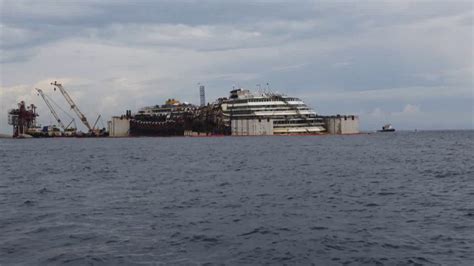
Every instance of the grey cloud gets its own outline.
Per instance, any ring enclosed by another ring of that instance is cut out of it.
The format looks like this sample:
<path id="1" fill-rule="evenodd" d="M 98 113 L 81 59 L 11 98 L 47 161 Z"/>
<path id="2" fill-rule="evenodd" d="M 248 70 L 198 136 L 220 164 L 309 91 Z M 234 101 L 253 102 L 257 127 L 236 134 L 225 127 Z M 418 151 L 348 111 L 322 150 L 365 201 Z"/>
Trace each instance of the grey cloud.
<path id="1" fill-rule="evenodd" d="M 145 1 L 80 1 L 74 0 L 65 2 L 49 1 L 16 1 L 5 1 L 3 5 L 3 15 L 6 21 L 27 25 L 41 23 L 53 24 L 60 23 L 88 25 L 105 25 L 111 23 L 159 23 L 200 25 L 233 23 L 244 20 L 250 22 L 263 18 L 294 19 L 311 14 L 315 5 L 310 1 L 302 1 L 295 3 L 284 1 L 267 2 L 263 1 Z M 23 17 L 30 18 L 25 21 Z"/>
<path id="2" fill-rule="evenodd" d="M 29 86 L 52 76 L 82 80 L 86 85 L 71 84 L 73 90 L 78 90 L 78 102 L 89 111 L 100 105 L 105 116 L 122 112 L 124 108 L 136 108 L 142 105 L 159 103 L 169 97 L 178 97 L 189 102 L 197 99 L 195 88 L 197 81 L 207 84 L 209 99 L 224 96 L 234 84 L 251 88 L 269 82 L 274 90 L 300 96 L 322 113 L 357 112 L 367 116 L 367 128 L 380 122 L 377 117 L 369 116 L 374 109 L 379 108 L 386 113 L 401 112 L 408 104 L 419 107 L 424 116 L 433 120 L 439 98 L 428 96 L 426 101 L 418 98 L 408 101 L 402 97 L 366 100 L 353 96 L 368 91 L 380 91 L 393 96 L 402 88 L 422 87 L 425 94 L 434 96 L 443 88 L 464 92 L 473 86 L 472 37 L 472 4 L 468 2 L 424 1 L 353 2 L 341 1 L 78 1 L 7 1 L 1 1 L 0 38 L 2 88 L 13 87 L 20 83 Z M 453 108 L 455 114 L 470 108 L 462 98 L 472 99 L 472 95 L 460 95 L 445 95 L 449 104 L 460 103 L 460 109 Z M 7 97 L 16 99 L 20 94 Z"/>
<path id="3" fill-rule="evenodd" d="M 277 41 L 284 39 L 296 39 L 335 35 L 343 33 L 351 34 L 375 27 L 392 26 L 398 23 L 410 23 L 422 19 L 456 14 L 465 10 L 464 5 L 449 5 L 445 3 L 429 3 L 429 8 L 424 8 L 424 4 L 409 5 L 403 4 L 367 2 L 358 4 L 345 2 L 283 1 L 270 2 L 266 1 L 166 1 L 71 1 L 64 2 L 49 1 L 4 1 L 2 11 L 2 22 L 8 29 L 26 31 L 43 37 L 40 41 L 50 41 L 80 35 L 87 38 L 91 32 L 95 32 L 100 36 L 111 36 L 115 33 L 123 34 L 119 27 L 128 30 L 129 35 L 136 31 L 150 29 L 153 35 L 153 28 L 182 25 L 192 28 L 212 27 L 239 30 L 243 32 L 262 32 L 271 41 L 273 36 L 278 36 Z M 133 37 L 145 37 L 143 41 L 135 41 L 135 43 L 146 43 L 146 35 L 132 36 L 130 40 L 138 39 Z M 38 40 L 30 36 L 28 44 L 33 45 L 38 44 Z M 215 49 L 227 49 L 234 46 L 225 45 Z"/>

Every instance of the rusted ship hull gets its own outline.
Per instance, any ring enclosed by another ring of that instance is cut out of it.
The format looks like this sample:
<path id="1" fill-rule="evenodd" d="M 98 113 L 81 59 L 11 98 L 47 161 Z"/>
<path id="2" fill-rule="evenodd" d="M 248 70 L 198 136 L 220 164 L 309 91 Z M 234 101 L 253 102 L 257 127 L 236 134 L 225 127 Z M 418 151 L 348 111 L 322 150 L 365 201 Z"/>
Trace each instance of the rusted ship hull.
<path id="1" fill-rule="evenodd" d="M 131 119 L 130 124 L 130 135 L 133 136 L 184 136 L 185 126 L 183 122 L 171 121 L 160 122 L 150 121 L 143 121 Z"/>

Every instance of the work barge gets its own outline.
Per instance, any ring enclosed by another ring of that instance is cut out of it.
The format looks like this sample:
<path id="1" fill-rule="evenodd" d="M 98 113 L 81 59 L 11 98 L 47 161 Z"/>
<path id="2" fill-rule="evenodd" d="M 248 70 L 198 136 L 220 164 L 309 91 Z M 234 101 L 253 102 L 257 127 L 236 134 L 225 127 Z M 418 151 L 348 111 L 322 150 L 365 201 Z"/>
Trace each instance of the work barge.
<path id="1" fill-rule="evenodd" d="M 261 92 L 254 92 L 241 88 L 231 90 L 229 96 L 220 98 L 208 104 L 205 99 L 205 89 L 202 84 L 199 88 L 201 102 L 200 106 L 170 98 L 164 104 L 144 107 L 133 113 L 127 109 L 124 114 L 112 117 L 107 123 L 107 128 L 98 128 L 97 124 L 101 116 L 91 125 L 86 117 L 79 109 L 62 84 L 55 81 L 51 83 L 55 90 L 59 90 L 73 112 L 88 131 L 84 132 L 78 131 L 73 117 L 69 115 L 70 122 L 64 124 L 53 105 L 54 101 L 40 89 L 36 89 L 37 93 L 45 102 L 57 124 L 43 127 L 39 126 L 36 122 L 38 115 L 36 106 L 32 104 L 27 106 L 25 102 L 18 103 L 18 108 L 9 111 L 9 124 L 13 126 L 13 137 L 17 138 L 38 137 L 109 137 L 174 136 L 186 136 L 190 137 L 209 136 L 250 136 L 352 134 L 359 134 L 359 117 L 355 115 L 339 115 L 323 116 L 316 113 L 313 109 L 308 107 L 301 99 L 267 91 Z"/>

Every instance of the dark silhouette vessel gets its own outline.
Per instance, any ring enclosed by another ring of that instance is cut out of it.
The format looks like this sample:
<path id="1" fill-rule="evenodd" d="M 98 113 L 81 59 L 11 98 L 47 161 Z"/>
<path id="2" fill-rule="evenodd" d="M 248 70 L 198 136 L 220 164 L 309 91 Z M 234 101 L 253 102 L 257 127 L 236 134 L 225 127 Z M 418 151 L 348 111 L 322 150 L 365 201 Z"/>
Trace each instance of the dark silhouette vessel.
<path id="1" fill-rule="evenodd" d="M 391 124 L 387 124 L 383 126 L 381 131 L 380 129 L 378 132 L 395 132 L 395 128 L 393 128 Z"/>

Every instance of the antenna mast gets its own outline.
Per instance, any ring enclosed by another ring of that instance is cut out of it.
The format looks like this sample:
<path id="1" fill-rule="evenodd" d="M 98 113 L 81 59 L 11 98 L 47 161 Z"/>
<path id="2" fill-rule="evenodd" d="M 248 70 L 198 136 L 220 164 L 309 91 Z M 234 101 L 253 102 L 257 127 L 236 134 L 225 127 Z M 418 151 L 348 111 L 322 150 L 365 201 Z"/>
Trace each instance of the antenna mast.
<path id="1" fill-rule="evenodd" d="M 206 105 L 205 94 L 205 86 L 200 84 L 199 82 L 200 87 L 199 85 L 200 93 L 200 103 L 201 107 L 205 106 Z"/>

